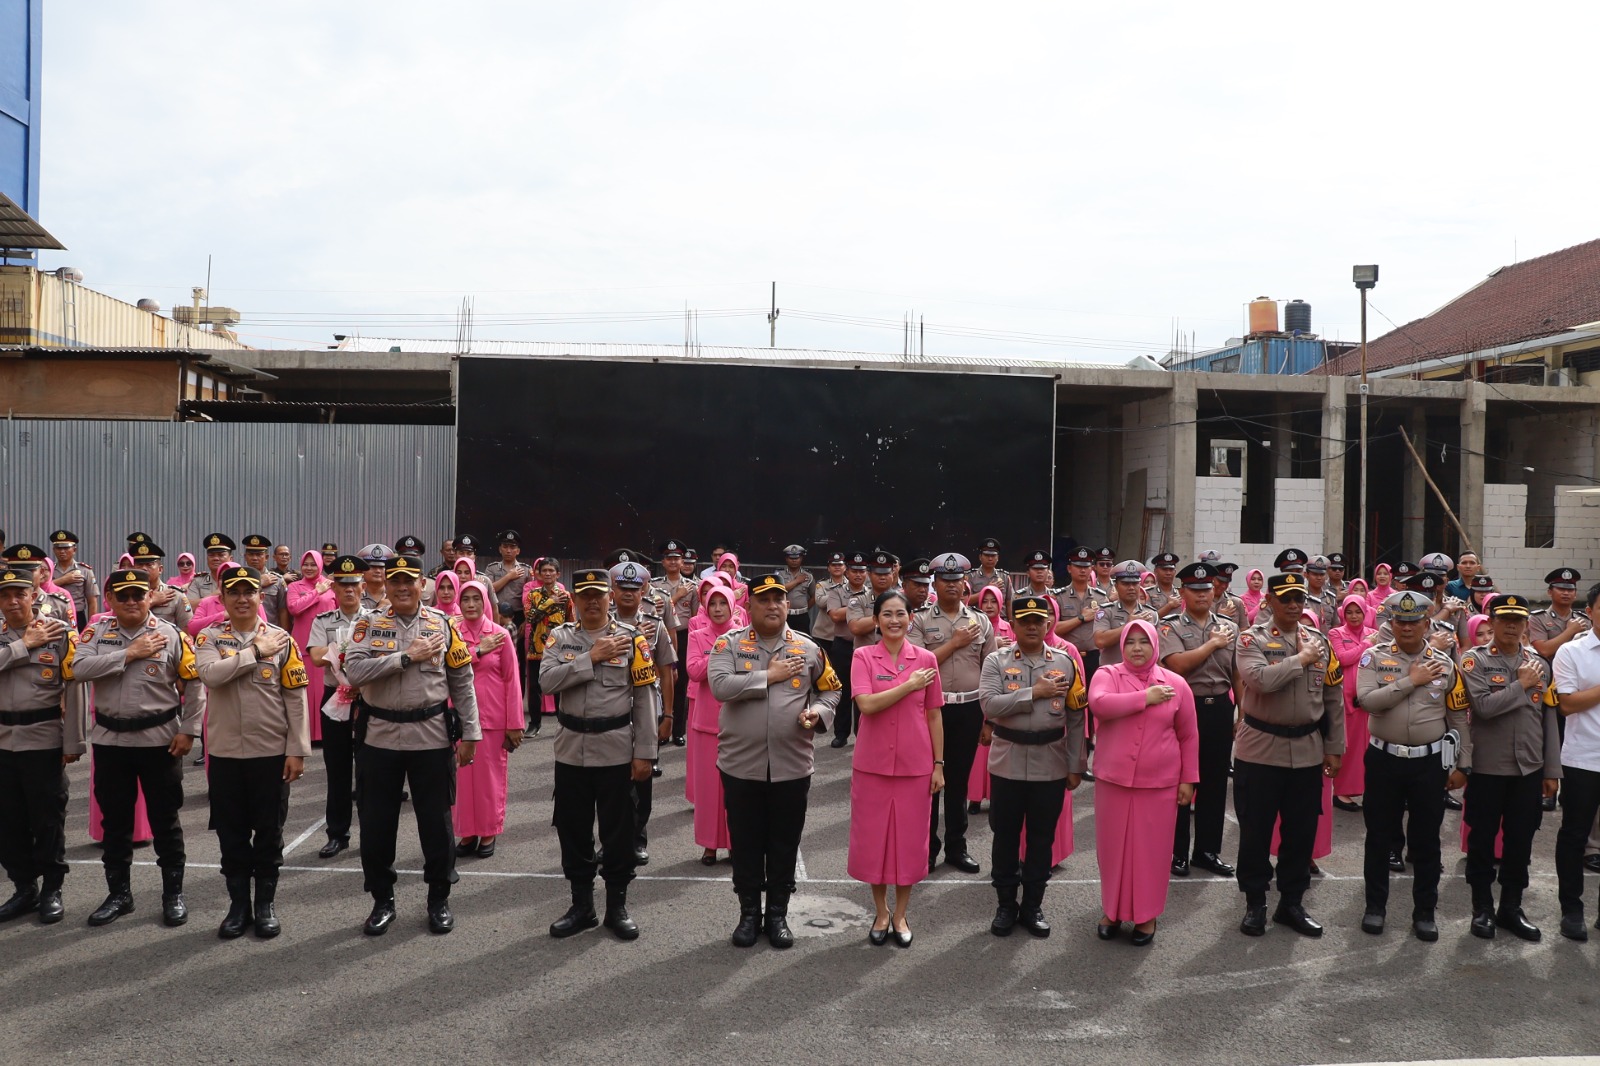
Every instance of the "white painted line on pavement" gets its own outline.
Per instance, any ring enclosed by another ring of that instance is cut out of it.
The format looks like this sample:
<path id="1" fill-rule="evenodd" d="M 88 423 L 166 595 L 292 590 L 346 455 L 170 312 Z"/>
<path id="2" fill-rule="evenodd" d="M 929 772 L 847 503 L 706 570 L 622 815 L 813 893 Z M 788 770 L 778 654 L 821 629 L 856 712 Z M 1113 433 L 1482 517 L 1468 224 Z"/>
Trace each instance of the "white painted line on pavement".
<path id="1" fill-rule="evenodd" d="M 809 879 L 803 856 L 803 852 L 797 849 L 796 864 L 796 882 L 807 882 Z"/>
<path id="2" fill-rule="evenodd" d="M 320 818 L 284 848 L 283 855 L 286 857 L 309 838 L 312 834 L 326 825 L 325 818 Z"/>

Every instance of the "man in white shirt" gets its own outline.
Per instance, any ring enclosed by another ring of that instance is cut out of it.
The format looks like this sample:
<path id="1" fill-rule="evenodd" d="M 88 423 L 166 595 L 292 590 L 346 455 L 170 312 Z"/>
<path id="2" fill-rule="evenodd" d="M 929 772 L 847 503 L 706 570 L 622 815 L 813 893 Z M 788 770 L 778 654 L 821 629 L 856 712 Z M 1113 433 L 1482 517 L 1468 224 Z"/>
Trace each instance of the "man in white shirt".
<path id="1" fill-rule="evenodd" d="M 1563 769 L 1563 816 L 1556 843 L 1555 854 L 1561 915 L 1561 935 L 1580 942 L 1588 940 L 1583 905 L 1584 849 L 1600 807 L 1600 640 L 1592 629 L 1558 647 L 1553 660 L 1554 685 L 1566 730 L 1560 755 Z M 1585 600 L 1592 615 L 1600 598 L 1600 583 L 1590 587 Z"/>

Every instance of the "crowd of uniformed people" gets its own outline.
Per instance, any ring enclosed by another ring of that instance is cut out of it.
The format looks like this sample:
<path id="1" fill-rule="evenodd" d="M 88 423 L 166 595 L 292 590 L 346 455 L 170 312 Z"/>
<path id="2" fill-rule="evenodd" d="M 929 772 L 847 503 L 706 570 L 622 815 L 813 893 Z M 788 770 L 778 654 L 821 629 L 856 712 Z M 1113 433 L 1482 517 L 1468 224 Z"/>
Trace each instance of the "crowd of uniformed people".
<path id="1" fill-rule="evenodd" d="M 1583 873 L 1600 869 L 1600 649 L 1570 566 L 1546 575 L 1547 608 L 1495 585 L 1474 554 L 1425 556 L 1346 581 L 1344 556 L 1286 549 L 1234 591 L 1235 564 L 1214 552 L 1118 562 L 1110 548 L 1071 550 L 1061 583 L 1050 552 L 1028 552 L 1018 573 L 1000 569 L 1000 543 L 906 561 L 884 549 L 832 553 L 819 577 L 799 544 L 784 547 L 784 565 L 746 577 L 736 554 L 720 546 L 704 562 L 680 540 L 568 570 L 550 556 L 522 562 L 522 537 L 506 529 L 480 571 L 476 537 L 453 537 L 431 569 L 415 536 L 343 553 L 330 542 L 300 556 L 265 536 L 210 533 L 167 574 L 165 550 L 141 532 L 103 580 L 78 557 L 77 536 L 62 528 L 37 544 L 0 540 L 0 860 L 14 886 L 0 919 L 62 920 L 69 763 L 90 755 L 90 835 L 101 842 L 107 897 L 86 919 L 100 927 L 134 911 L 133 850 L 149 841 L 160 869 L 162 921 L 186 923 L 183 768 L 201 763 L 230 905 L 217 934 L 278 936 L 277 890 L 290 788 L 319 753 L 327 775 L 324 860 L 349 849 L 356 828 L 373 936 L 396 921 L 394 858 L 403 804 L 414 807 L 431 931 L 449 933 L 457 858 L 491 858 L 505 825 L 508 758 L 533 736 L 554 734 L 554 823 L 572 903 L 549 929 L 559 939 L 602 924 L 624 941 L 640 934 L 626 907 L 629 883 L 650 858 L 648 830 L 663 745 L 685 747 L 684 788 L 705 865 L 727 853 L 739 909 L 733 944 L 793 945 L 787 922 L 817 745 L 852 746 L 848 872 L 873 892 L 872 943 L 911 946 L 911 892 L 942 863 L 968 875 L 984 869 L 968 848 L 970 820 L 988 805 L 994 935 L 1051 933 L 1043 902 L 1051 872 L 1074 850 L 1073 793 L 1092 781 L 1101 902 L 1096 935 L 1152 944 L 1171 880 L 1199 870 L 1236 879 L 1245 900 L 1240 932 L 1259 937 L 1274 923 L 1315 938 L 1323 932 L 1304 899 L 1332 845 L 1335 809 L 1363 815 L 1364 932 L 1385 932 L 1391 873 L 1411 870 L 1413 935 L 1436 941 L 1444 811 L 1461 807 L 1473 936 L 1541 938 L 1522 907 L 1535 831 L 1562 797 L 1555 855 L 1563 936 L 1585 941 Z M 1233 863 L 1222 854 L 1230 782 L 1239 831 Z"/>

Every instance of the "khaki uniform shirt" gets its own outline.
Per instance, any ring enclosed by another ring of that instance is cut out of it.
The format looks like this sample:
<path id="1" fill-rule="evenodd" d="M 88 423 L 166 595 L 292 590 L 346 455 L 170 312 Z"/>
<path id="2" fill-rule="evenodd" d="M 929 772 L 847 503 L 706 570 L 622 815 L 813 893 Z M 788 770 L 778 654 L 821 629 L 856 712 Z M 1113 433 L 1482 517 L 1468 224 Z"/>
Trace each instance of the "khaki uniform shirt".
<path id="1" fill-rule="evenodd" d="M 1093 635 L 1120 629 L 1132 620 L 1141 619 L 1155 625 L 1159 624 L 1159 618 L 1156 612 L 1143 604 L 1136 603 L 1132 611 L 1126 610 L 1119 600 L 1114 600 L 1098 612 L 1093 627 Z M 1099 649 L 1101 666 L 1122 663 L 1120 643 Z"/>
<path id="2" fill-rule="evenodd" d="M 92 587 L 97 587 L 97 578 L 92 568 L 76 559 L 72 563 L 64 567 L 58 567 L 52 579 L 68 592 L 75 613 L 83 616 L 87 610 L 87 602 L 88 590 Z M 60 577 L 74 573 L 81 574 L 82 580 L 61 586 Z"/>
<path id="3" fill-rule="evenodd" d="M 844 604 L 846 608 L 846 617 L 843 633 L 850 635 L 854 649 L 877 644 L 881 638 L 875 626 L 866 635 L 857 635 L 849 632 L 849 624 L 864 618 L 873 618 L 873 606 L 876 596 L 869 584 L 863 586 L 859 591 L 846 587 L 844 595 Z"/>
<path id="4" fill-rule="evenodd" d="M 76 619 L 74 607 L 70 598 L 51 593 L 36 592 L 34 603 L 34 617 L 62 621 L 71 628 L 76 629 Z"/>
<path id="5" fill-rule="evenodd" d="M 1241 632 L 1236 643 L 1236 667 L 1240 684 L 1237 693 L 1242 718 L 1235 741 L 1235 756 L 1237 760 L 1294 769 L 1321 764 L 1325 755 L 1344 755 L 1346 742 L 1341 668 L 1328 640 L 1303 622 L 1299 627 L 1299 641 L 1314 640 L 1320 644 L 1323 654 L 1310 665 L 1301 665 L 1295 658 L 1301 646 L 1295 634 L 1284 634 L 1270 618 Z M 1248 716 L 1275 725 L 1293 727 L 1325 721 L 1326 736 L 1320 728 L 1302 737 L 1286 738 L 1255 729 L 1242 716 Z"/>
<path id="6" fill-rule="evenodd" d="M 1432 744 L 1453 727 L 1463 739 L 1467 734 L 1467 695 L 1461 675 L 1452 657 L 1425 644 L 1416 654 L 1403 651 L 1396 642 L 1378 644 L 1362 654 L 1358 664 L 1356 693 L 1359 707 L 1368 712 L 1371 735 L 1392 744 L 1414 746 Z M 1412 664 L 1419 661 L 1439 662 L 1444 668 L 1442 676 L 1418 688 L 1407 675 Z"/>
<path id="7" fill-rule="evenodd" d="M 818 608 L 812 627 L 812 638 L 824 646 L 838 635 L 840 627 L 828 614 L 829 604 L 835 602 L 834 597 L 837 591 L 846 587 L 845 582 L 835 582 L 830 579 L 825 579 L 814 584 L 812 588 L 812 595 Z"/>
<path id="8" fill-rule="evenodd" d="M 1159 656 L 1164 667 L 1169 656 L 1198 648 L 1209 640 L 1212 628 L 1218 625 L 1225 627 L 1235 639 L 1241 628 L 1211 613 L 1204 622 L 1197 622 L 1184 610 L 1160 622 L 1157 628 L 1160 640 Z M 1196 667 L 1183 676 L 1196 697 L 1225 695 L 1232 686 L 1235 662 L 1236 643 L 1231 642 L 1220 649 L 1216 649 Z"/>
<path id="9" fill-rule="evenodd" d="M 651 588 L 666 597 L 675 620 L 674 630 L 681 631 L 686 629 L 690 618 L 694 616 L 698 609 L 698 594 L 696 584 L 690 579 L 681 577 L 675 582 L 664 576 L 652 578 Z"/>
<path id="10" fill-rule="evenodd" d="M 311 648 L 320 647 L 328 648 L 330 663 L 335 662 L 347 649 L 356 623 L 365 612 L 359 608 L 353 616 L 346 616 L 337 608 L 314 616 L 306 641 L 308 656 Z M 329 665 L 322 668 L 324 681 L 324 700 L 332 697 L 339 682 L 335 675 L 333 667 Z M 314 712 L 321 708 L 310 708 Z"/>
<path id="11" fill-rule="evenodd" d="M 263 573 L 261 594 L 263 610 L 269 622 L 275 625 L 285 609 L 288 584 L 281 578 L 268 571 Z"/>
<path id="12" fill-rule="evenodd" d="M 522 611 L 522 597 L 524 588 L 531 577 L 531 569 L 529 576 L 522 576 L 513 579 L 497 590 L 493 587 L 512 570 L 502 561 L 497 559 L 483 568 L 481 574 L 487 579 L 501 615 L 507 618 Z M 522 566 L 520 560 L 513 566 Z"/>
<path id="13" fill-rule="evenodd" d="M 344 670 L 351 683 L 361 689 L 364 703 L 392 711 L 420 710 L 450 700 L 460 716 L 462 740 L 481 740 L 471 653 L 442 612 L 423 606 L 409 619 L 390 608 L 361 616 L 354 625 L 344 660 Z M 450 747 L 446 718 L 442 713 L 419 722 L 392 722 L 369 716 L 365 744 L 392 750 L 425 750 Z M 402 665 L 402 654 L 416 637 L 439 635 L 446 637 L 445 649 L 434 659 Z"/>
<path id="14" fill-rule="evenodd" d="M 24 632 L 0 623 L 0 711 L 15 712 L 60 708 L 59 716 L 42 722 L 16 726 L 0 724 L 0 750 L 16 752 L 59 749 L 65 754 L 82 754 L 85 750 L 85 722 L 81 686 L 66 684 L 74 679 L 73 669 L 78 637 L 70 625 L 61 637 L 30 650 L 23 641 Z"/>
<path id="15" fill-rule="evenodd" d="M 599 630 L 592 633 L 576 623 L 562 624 L 550 633 L 540 664 L 540 687 L 544 693 L 561 693 L 560 714 L 582 718 L 608 718 L 631 713 L 631 725 L 600 733 L 581 733 L 563 728 L 555 737 L 556 761 L 582 767 L 615 766 L 635 759 L 654 760 L 657 753 L 656 730 L 659 696 L 655 666 L 648 641 L 640 631 L 611 619 Z M 589 654 L 599 636 L 627 635 L 633 642 L 632 651 L 595 664 Z"/>
<path id="16" fill-rule="evenodd" d="M 1169 590 L 1162 590 L 1158 584 L 1146 589 L 1149 600 L 1148 606 L 1160 616 L 1165 617 L 1184 608 L 1181 595 L 1177 586 Z"/>
<path id="17" fill-rule="evenodd" d="M 1087 702 L 1086 685 L 1069 653 L 1046 645 L 1034 656 L 1026 655 L 1016 646 L 992 652 L 985 659 L 981 670 L 980 699 L 985 719 L 998 726 L 1025 731 L 1041 731 L 1064 727 L 1064 738 L 1044 745 L 1018 745 L 996 734 L 992 740 L 988 763 L 990 773 L 1013 780 L 1036 781 L 1058 780 L 1086 770 L 1084 712 Z M 1071 687 L 1067 696 L 1035 700 L 1030 689 L 1043 676 L 1059 673 L 1070 678 Z"/>
<path id="18" fill-rule="evenodd" d="M 788 628 L 770 640 L 761 639 L 752 627 L 740 627 L 718 637 L 707 660 L 707 679 L 713 697 L 720 701 L 717 766 L 721 770 L 739 779 L 778 782 L 810 777 L 814 764 L 814 733 L 800 725 L 799 715 L 808 708 L 820 713 L 818 729 L 829 729 L 842 695 L 842 685 L 821 648 L 811 639 Z M 775 687 L 767 685 L 766 670 L 778 655 L 804 655 L 806 662 L 801 674 Z"/>
<path id="19" fill-rule="evenodd" d="M 1330 594 L 1325 591 L 1322 595 L 1307 594 L 1306 607 L 1306 612 L 1313 614 L 1317 622 L 1318 628 L 1325 632 L 1333 628 L 1338 624 L 1336 610 Z M 1243 622 L 1243 614 L 1241 610 L 1240 621 Z"/>
<path id="20" fill-rule="evenodd" d="M 153 616 L 169 623 L 179 630 L 187 631 L 188 624 L 192 618 L 194 611 L 183 589 L 170 586 L 163 582 L 153 590 L 154 594 L 164 591 L 172 592 L 172 599 L 163 606 L 151 606 L 150 611 Z"/>
<path id="21" fill-rule="evenodd" d="M 817 581 L 811 572 L 802 568 L 798 574 L 786 567 L 778 572 L 778 576 L 786 585 L 792 581 L 799 580 L 799 584 L 788 591 L 788 609 L 791 614 L 807 612 L 811 605 L 811 591 Z"/>
<path id="22" fill-rule="evenodd" d="M 1499 654 L 1490 646 L 1471 648 L 1462 654 L 1460 666 L 1470 707 L 1470 719 L 1458 765 L 1480 773 L 1520 777 L 1541 771 L 1544 778 L 1562 777 L 1557 703 L 1550 664 L 1527 646 L 1508 654 Z M 1540 671 L 1544 683 L 1530 691 L 1524 689 L 1516 673 L 1522 662 L 1533 663 Z"/>
<path id="23" fill-rule="evenodd" d="M 182 591 L 186 594 L 192 607 L 198 607 L 201 601 L 207 597 L 217 594 L 219 590 L 215 580 L 211 574 L 198 567 L 195 575 Z"/>
<path id="24" fill-rule="evenodd" d="M 122 747 L 167 747 L 179 732 L 196 738 L 201 734 L 206 702 L 203 686 L 186 684 L 197 679 L 194 644 L 189 636 L 167 623 L 150 616 L 140 630 L 124 630 L 113 616 L 91 624 L 80 639 L 73 667 L 74 680 L 93 683 L 93 712 L 96 717 L 137 718 L 182 706 L 180 716 L 163 724 L 132 732 L 114 732 L 94 723 L 90 732 L 91 744 Z M 144 631 L 155 631 L 168 639 L 164 650 L 148 658 L 125 662 L 127 646 Z"/>
<path id="25" fill-rule="evenodd" d="M 1531 646 L 1535 641 L 1545 641 L 1559 637 L 1565 630 L 1568 623 L 1575 619 L 1582 623 L 1578 636 L 1593 626 L 1586 615 L 1574 608 L 1564 617 L 1559 617 L 1551 606 L 1530 613 L 1526 638 L 1527 643 Z"/>
<path id="26" fill-rule="evenodd" d="M 1002 596 L 1002 603 L 1009 609 L 1009 601 L 1012 597 L 1012 578 L 1009 572 L 998 568 L 986 574 L 980 567 L 969 572 L 967 578 L 970 595 L 975 595 L 985 586 L 995 586 L 1000 589 Z"/>
<path id="27" fill-rule="evenodd" d="M 1239 597 L 1229 592 L 1213 598 L 1213 613 L 1233 623 L 1236 628 L 1242 630 L 1248 626 L 1248 613 Z"/>
<path id="28" fill-rule="evenodd" d="M 1061 621 L 1080 618 L 1084 609 L 1093 607 L 1098 612 L 1104 602 L 1104 595 L 1090 585 L 1081 596 L 1070 583 L 1052 592 L 1059 606 Z M 1095 651 L 1093 639 L 1094 623 L 1091 615 L 1091 621 L 1081 623 L 1063 637 L 1082 653 Z"/>
<path id="29" fill-rule="evenodd" d="M 953 638 L 958 626 L 970 626 L 977 631 L 972 642 L 952 652 L 939 666 L 944 702 L 949 703 L 952 696 L 976 696 L 979 691 L 983 663 L 987 656 L 997 650 L 997 641 L 992 624 L 982 612 L 961 604 L 954 618 L 944 615 L 935 600 L 913 614 L 907 637 L 910 642 L 935 653 Z M 978 703 L 976 698 L 962 702 Z"/>
<path id="30" fill-rule="evenodd" d="M 206 732 L 207 756 L 238 759 L 284 756 L 308 757 L 311 753 L 307 701 L 308 673 L 291 638 L 283 649 L 270 659 L 261 660 L 253 643 L 254 632 L 245 637 L 235 632 L 230 621 L 204 628 L 196 639 L 196 668 L 207 695 L 209 714 Z M 290 634 L 274 625 L 260 623 L 289 639 Z"/>

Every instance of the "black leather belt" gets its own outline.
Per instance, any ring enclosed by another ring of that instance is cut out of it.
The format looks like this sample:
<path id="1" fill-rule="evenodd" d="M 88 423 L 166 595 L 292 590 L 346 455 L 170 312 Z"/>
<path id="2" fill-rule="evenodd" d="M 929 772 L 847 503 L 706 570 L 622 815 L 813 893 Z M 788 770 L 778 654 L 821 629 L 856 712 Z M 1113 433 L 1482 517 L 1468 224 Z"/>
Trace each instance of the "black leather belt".
<path id="1" fill-rule="evenodd" d="M 374 718 L 393 723 L 414 723 L 424 721 L 444 713 L 448 705 L 442 702 L 425 708 L 410 710 L 393 710 L 382 708 L 369 704 L 364 704 L 364 710 Z"/>
<path id="2" fill-rule="evenodd" d="M 1228 699 L 1227 692 L 1210 695 L 1195 694 L 1196 700 L 1203 703 L 1232 702 Z"/>
<path id="3" fill-rule="evenodd" d="M 1023 745 L 1042 745 L 1052 743 L 1063 739 L 1065 735 L 1065 727 L 1060 727 L 1038 731 L 1019 730 L 999 725 L 992 725 L 992 735 L 1013 743 Z"/>
<path id="4" fill-rule="evenodd" d="M 174 707 L 164 711 L 132 718 L 109 717 L 96 710 L 95 721 L 97 725 L 110 731 L 120 733 L 141 731 L 163 725 L 177 718 L 181 708 Z"/>
<path id="5" fill-rule="evenodd" d="M 558 711 L 556 716 L 563 727 L 574 732 L 592 734 L 604 733 L 625 727 L 632 723 L 632 712 L 604 718 L 585 718 Z"/>
<path id="6" fill-rule="evenodd" d="M 1244 715 L 1244 721 L 1252 728 L 1267 734 L 1290 739 L 1308 736 L 1319 731 L 1321 727 L 1320 722 L 1314 722 L 1293 726 L 1281 725 L 1264 721 L 1249 715 Z"/>
<path id="7" fill-rule="evenodd" d="M 0 712 L 0 726 L 19 727 L 60 719 L 62 715 L 61 707 L 56 706 L 9 712 Z"/>

